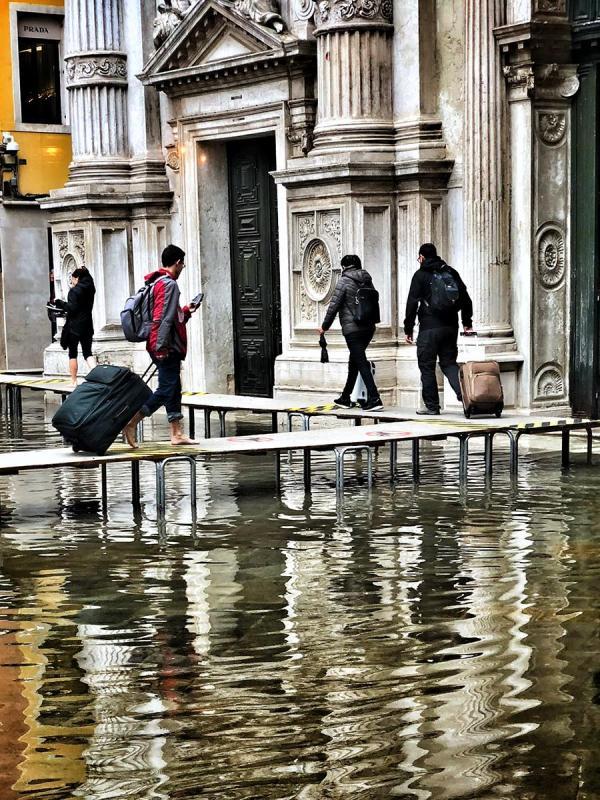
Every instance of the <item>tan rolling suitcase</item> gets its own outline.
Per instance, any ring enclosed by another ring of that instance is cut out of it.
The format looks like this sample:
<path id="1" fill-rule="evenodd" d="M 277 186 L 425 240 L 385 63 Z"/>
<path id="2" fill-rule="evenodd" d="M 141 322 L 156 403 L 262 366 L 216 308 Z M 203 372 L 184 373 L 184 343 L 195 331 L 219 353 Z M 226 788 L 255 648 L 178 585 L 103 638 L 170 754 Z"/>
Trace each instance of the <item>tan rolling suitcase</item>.
<path id="1" fill-rule="evenodd" d="M 503 390 L 500 378 L 500 371 L 498 363 L 494 361 L 486 361 L 482 362 L 468 362 L 460 367 L 460 382 L 465 416 L 468 418 L 475 414 L 482 414 L 500 416 L 503 410 L 504 404 Z"/>

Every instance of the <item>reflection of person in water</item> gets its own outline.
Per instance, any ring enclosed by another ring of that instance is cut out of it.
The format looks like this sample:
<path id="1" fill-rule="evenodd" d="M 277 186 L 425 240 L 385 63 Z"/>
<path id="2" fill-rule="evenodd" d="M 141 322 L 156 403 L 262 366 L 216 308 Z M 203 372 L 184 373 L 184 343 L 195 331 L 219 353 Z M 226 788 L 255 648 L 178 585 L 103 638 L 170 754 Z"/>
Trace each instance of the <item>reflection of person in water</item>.
<path id="1" fill-rule="evenodd" d="M 276 0 L 235 0 L 235 7 L 237 11 L 245 17 L 259 24 L 273 28 L 277 33 L 281 33 L 285 30 L 285 25 L 281 16 L 279 10 Z"/>

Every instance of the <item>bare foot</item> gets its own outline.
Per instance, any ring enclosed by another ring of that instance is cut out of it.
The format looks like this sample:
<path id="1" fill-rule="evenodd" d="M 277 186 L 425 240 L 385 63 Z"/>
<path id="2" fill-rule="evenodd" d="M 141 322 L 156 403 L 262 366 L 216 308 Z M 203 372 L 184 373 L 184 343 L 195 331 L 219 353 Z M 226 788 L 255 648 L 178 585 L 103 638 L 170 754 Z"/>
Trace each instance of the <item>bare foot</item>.
<path id="1" fill-rule="evenodd" d="M 125 439 L 127 444 L 133 449 L 137 449 L 138 447 L 135 436 L 136 434 L 136 426 L 129 424 L 123 429 L 122 433 Z"/>
<path id="2" fill-rule="evenodd" d="M 171 445 L 173 446 L 190 445 L 194 445 L 198 443 L 197 440 L 192 439 L 188 437 L 183 434 L 175 436 L 171 436 Z"/>

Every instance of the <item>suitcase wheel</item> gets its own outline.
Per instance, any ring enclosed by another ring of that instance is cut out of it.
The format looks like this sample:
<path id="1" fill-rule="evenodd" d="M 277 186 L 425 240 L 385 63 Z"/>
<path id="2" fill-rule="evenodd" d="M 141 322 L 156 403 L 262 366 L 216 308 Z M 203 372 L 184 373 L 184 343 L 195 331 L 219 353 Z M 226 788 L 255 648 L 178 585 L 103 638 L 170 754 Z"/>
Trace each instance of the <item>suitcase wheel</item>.
<path id="1" fill-rule="evenodd" d="M 76 445 L 73 444 L 72 447 L 73 452 L 76 453 L 80 452 L 80 448 Z"/>
<path id="2" fill-rule="evenodd" d="M 466 418 L 470 418 L 472 413 L 470 406 L 469 408 L 464 408 L 464 414 Z"/>
<path id="3" fill-rule="evenodd" d="M 495 415 L 498 419 L 500 417 L 503 411 L 503 404 L 499 404 L 496 408 L 494 414 L 495 412 Z"/>

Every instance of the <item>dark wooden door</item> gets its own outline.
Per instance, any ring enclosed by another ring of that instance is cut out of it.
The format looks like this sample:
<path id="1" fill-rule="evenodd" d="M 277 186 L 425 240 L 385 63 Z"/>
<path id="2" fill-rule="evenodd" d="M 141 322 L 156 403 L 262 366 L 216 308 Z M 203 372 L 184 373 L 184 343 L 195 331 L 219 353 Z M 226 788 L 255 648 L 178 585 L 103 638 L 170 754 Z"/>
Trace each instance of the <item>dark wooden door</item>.
<path id="1" fill-rule="evenodd" d="M 277 225 L 275 185 L 268 172 L 276 168 L 273 139 L 254 139 L 228 144 L 233 308 L 235 355 L 235 380 L 236 392 L 243 395 L 272 396 L 274 380 L 274 361 L 281 351 L 281 335 Z"/>

